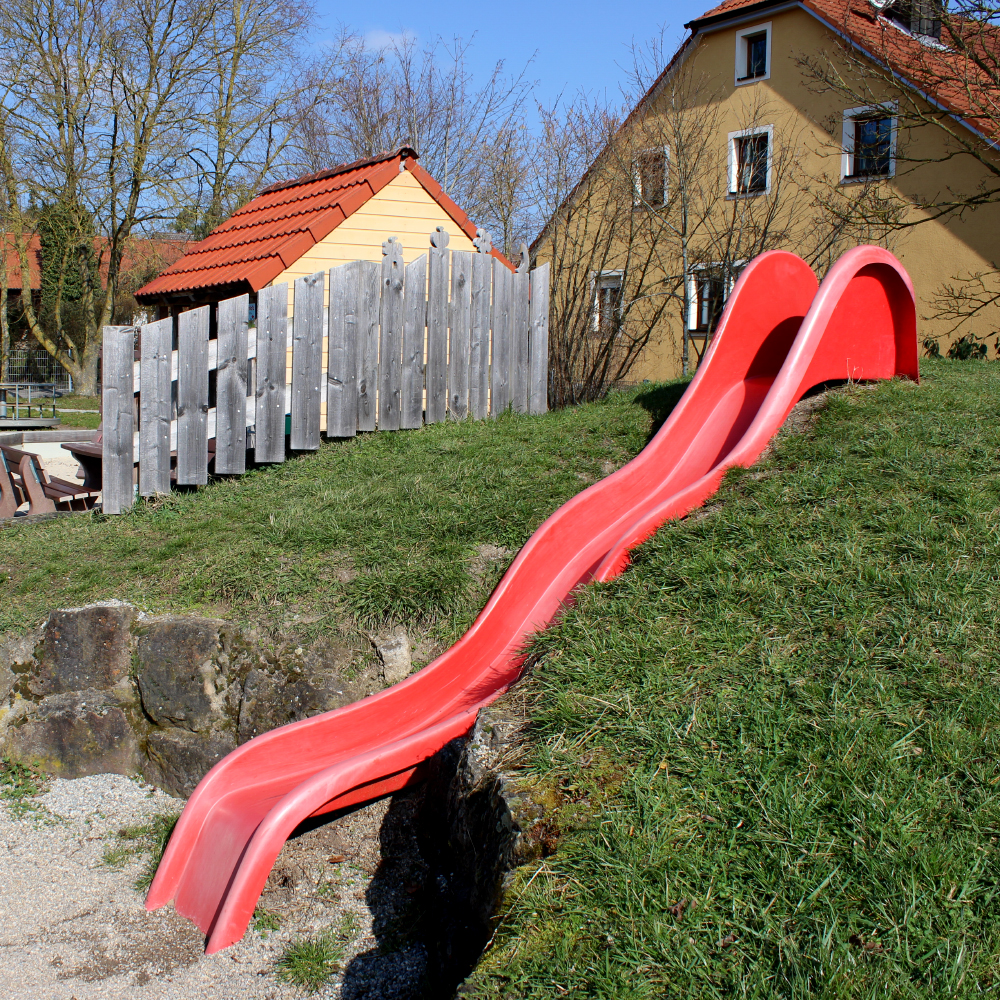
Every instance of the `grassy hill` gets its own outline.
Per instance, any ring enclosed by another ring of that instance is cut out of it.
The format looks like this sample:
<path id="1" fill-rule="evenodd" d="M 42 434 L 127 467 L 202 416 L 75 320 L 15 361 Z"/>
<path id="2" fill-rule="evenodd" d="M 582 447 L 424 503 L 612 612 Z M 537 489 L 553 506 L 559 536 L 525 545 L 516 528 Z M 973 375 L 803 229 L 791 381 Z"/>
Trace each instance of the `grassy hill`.
<path id="1" fill-rule="evenodd" d="M 562 622 L 537 641 L 544 658 L 526 687 L 534 723 L 529 771 L 562 802 L 550 820 L 562 829 L 557 853 L 517 872 L 497 933 L 474 978 L 483 995 L 510 997 L 967 997 L 1000 990 L 1000 424 L 1000 363 L 926 362 L 921 387 L 901 382 L 838 391 L 806 435 L 785 437 L 761 466 L 731 474 L 709 509 L 660 530 L 620 580 L 587 590 Z"/>

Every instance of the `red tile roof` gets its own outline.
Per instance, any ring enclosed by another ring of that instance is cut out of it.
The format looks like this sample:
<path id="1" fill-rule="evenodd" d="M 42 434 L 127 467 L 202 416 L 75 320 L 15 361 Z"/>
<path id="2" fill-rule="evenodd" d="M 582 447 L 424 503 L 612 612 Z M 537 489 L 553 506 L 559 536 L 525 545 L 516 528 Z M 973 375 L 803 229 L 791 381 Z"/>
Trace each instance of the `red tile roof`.
<path id="1" fill-rule="evenodd" d="M 404 146 L 398 150 L 271 185 L 265 189 L 200 242 L 190 246 L 184 256 L 137 292 L 138 300 L 153 303 L 185 293 L 239 294 L 246 291 L 255 292 L 268 284 L 390 182 L 402 170 L 406 168 L 463 231 L 472 239 L 477 231 L 464 212 L 447 196 L 430 174 L 416 163 L 416 151 Z M 507 262 L 503 255 L 495 250 L 493 255 Z"/>
<path id="2" fill-rule="evenodd" d="M 943 38 L 944 44 L 927 43 L 896 24 L 865 0 L 797 0 L 799 5 L 830 25 L 878 61 L 886 64 L 907 83 L 990 139 L 997 140 L 996 80 L 977 68 L 968 54 L 949 49 L 947 34 Z M 788 0 L 725 0 L 685 26 L 695 32 L 741 13 L 766 15 L 767 10 Z M 955 31 L 961 32 L 965 46 L 974 51 L 986 45 L 991 50 L 983 64 L 995 67 L 1000 41 L 1000 30 L 995 25 L 955 17 L 950 23 Z"/>
<path id="3" fill-rule="evenodd" d="M 122 271 L 126 273 L 135 268 L 158 269 L 171 265 L 180 258 L 191 242 L 185 237 L 172 237 L 130 238 L 123 258 Z M 0 251 L 5 253 L 7 284 L 9 291 L 20 291 L 22 287 L 22 276 L 19 256 L 14 235 L 7 234 L 1 238 L 4 247 Z M 28 239 L 27 250 L 30 287 L 32 291 L 40 291 L 41 243 L 38 234 L 32 234 Z M 99 256 L 99 266 L 102 279 L 106 280 L 108 263 L 107 242 L 99 237 L 95 242 L 95 250 Z"/>

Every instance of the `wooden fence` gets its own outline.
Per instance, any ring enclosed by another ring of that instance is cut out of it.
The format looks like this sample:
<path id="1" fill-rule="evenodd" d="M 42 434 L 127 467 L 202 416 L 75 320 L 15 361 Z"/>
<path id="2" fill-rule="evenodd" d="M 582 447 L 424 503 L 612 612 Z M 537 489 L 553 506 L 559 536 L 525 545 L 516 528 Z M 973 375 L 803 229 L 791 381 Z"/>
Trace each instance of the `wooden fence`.
<path id="1" fill-rule="evenodd" d="M 115 515 L 133 504 L 136 490 L 134 468 L 138 460 L 138 494 L 145 496 L 168 492 L 174 475 L 179 485 L 206 484 L 214 439 L 214 474 L 243 474 L 248 449 L 256 462 L 284 462 L 287 436 L 291 450 L 317 450 L 325 416 L 326 437 L 345 438 L 362 431 L 410 429 L 447 419 L 483 418 L 508 410 L 542 414 L 547 408 L 549 265 L 528 272 L 524 264 L 516 273 L 490 254 L 447 250 L 447 235 L 438 232 L 428 253 L 404 266 L 401 245 L 393 238 L 383 245 L 383 263 L 357 261 L 329 270 L 329 305 L 324 307 L 326 275 L 321 272 L 295 281 L 292 319 L 286 283 L 258 292 L 255 327 L 249 325 L 249 298 L 246 294 L 218 303 L 213 335 L 210 305 L 139 327 L 103 328 L 103 511 Z M 137 329 L 141 359 L 133 359 Z"/>

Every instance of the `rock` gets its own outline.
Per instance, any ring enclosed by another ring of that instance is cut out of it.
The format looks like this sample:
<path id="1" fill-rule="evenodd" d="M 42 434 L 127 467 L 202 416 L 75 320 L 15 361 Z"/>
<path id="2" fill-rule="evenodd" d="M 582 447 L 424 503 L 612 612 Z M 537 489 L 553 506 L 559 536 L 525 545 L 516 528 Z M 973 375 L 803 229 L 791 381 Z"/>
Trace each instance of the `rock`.
<path id="1" fill-rule="evenodd" d="M 146 739 L 147 762 L 143 770 L 147 780 L 172 794 L 185 798 L 189 797 L 205 774 L 221 759 L 237 747 L 233 733 L 200 734 L 177 728 L 154 729 Z"/>
<path id="2" fill-rule="evenodd" d="M 226 622 L 205 618 L 173 616 L 146 621 L 139 626 L 137 682 L 144 711 L 157 725 L 184 729 L 194 732 L 206 732 L 234 726 L 235 715 L 233 700 L 228 673 L 229 658 L 223 649 Z"/>
<path id="3" fill-rule="evenodd" d="M 37 704 L 20 700 L 8 721 L 4 752 L 12 758 L 38 764 L 46 771 L 63 778 L 74 778 L 92 774 L 109 773 L 132 775 L 139 773 L 139 751 L 138 742 L 121 704 L 113 693 L 89 689 L 84 691 L 55 694 L 41 699 Z"/>
<path id="4" fill-rule="evenodd" d="M 246 676 L 239 718 L 238 739 L 241 744 L 268 730 L 346 705 L 363 696 L 354 683 L 346 680 L 337 666 L 327 665 L 315 665 L 287 675 L 253 667 Z"/>
<path id="5" fill-rule="evenodd" d="M 403 627 L 398 627 L 392 636 L 376 641 L 376 650 L 383 664 L 383 676 L 387 685 L 392 685 L 406 678 L 409 674 L 412 666 L 410 641 Z"/>
<path id="6" fill-rule="evenodd" d="M 24 693 L 28 696 L 41 697 L 59 693 L 111 688 L 129 676 L 131 664 L 130 627 L 136 614 L 135 608 L 121 602 L 108 602 L 72 609 L 52 610 L 44 627 L 43 641 L 40 648 L 41 661 L 27 677 Z"/>
<path id="7" fill-rule="evenodd" d="M 10 636 L 0 643 L 0 721 L 9 709 L 10 696 L 20 674 L 31 673 L 37 665 L 36 650 L 44 635 L 44 628 L 39 628 L 21 636 Z"/>

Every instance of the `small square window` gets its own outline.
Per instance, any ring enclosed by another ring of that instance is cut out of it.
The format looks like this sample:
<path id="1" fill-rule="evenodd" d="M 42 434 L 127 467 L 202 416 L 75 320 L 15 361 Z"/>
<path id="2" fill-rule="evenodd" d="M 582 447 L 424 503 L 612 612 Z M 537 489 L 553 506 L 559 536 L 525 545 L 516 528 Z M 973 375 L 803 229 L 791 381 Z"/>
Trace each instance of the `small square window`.
<path id="1" fill-rule="evenodd" d="M 855 180 L 894 176 L 895 135 L 895 118 L 883 107 L 850 109 L 844 115 L 843 145 L 844 149 L 842 175 L 845 180 Z"/>
<path id="2" fill-rule="evenodd" d="M 644 151 L 637 157 L 633 167 L 634 179 L 634 204 L 652 207 L 662 207 L 666 200 L 667 172 L 667 153 L 665 149 L 653 149 Z"/>
<path id="3" fill-rule="evenodd" d="M 769 135 L 765 132 L 735 138 L 735 186 L 734 193 L 743 194 L 754 194 L 766 192 L 768 184 Z"/>
<path id="4" fill-rule="evenodd" d="M 694 281 L 695 289 L 695 331 L 709 333 L 714 332 L 721 316 L 725 301 L 725 283 L 720 270 L 706 269 L 696 273 Z"/>
<path id="5" fill-rule="evenodd" d="M 604 272 L 596 276 L 591 331 L 595 338 L 605 339 L 616 334 L 620 323 L 620 314 L 622 299 L 622 277 L 620 272 Z"/>
<path id="6" fill-rule="evenodd" d="M 771 44 L 771 23 L 746 28 L 736 33 L 736 64 L 735 81 L 737 85 L 752 83 L 756 81 L 768 79 L 770 74 Z"/>

